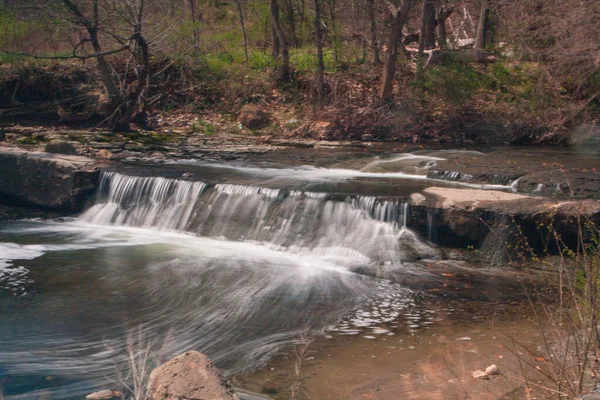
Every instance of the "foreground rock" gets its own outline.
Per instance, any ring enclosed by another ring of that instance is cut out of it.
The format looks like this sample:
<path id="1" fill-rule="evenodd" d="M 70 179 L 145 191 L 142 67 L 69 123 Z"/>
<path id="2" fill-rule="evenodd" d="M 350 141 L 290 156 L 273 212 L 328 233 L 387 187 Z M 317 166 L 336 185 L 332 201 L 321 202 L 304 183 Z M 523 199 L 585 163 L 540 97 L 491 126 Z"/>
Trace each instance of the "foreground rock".
<path id="1" fill-rule="evenodd" d="M 23 206 L 32 206 L 55 210 L 72 211 L 78 211 L 82 209 L 88 196 L 94 192 L 98 181 L 99 173 L 95 167 L 94 160 L 81 156 L 53 154 L 44 152 L 29 152 L 14 148 L 0 148 L 0 195 L 11 204 Z"/>
<path id="2" fill-rule="evenodd" d="M 153 370 L 150 376 L 148 386 L 148 399 L 155 400 L 174 400 L 183 399 L 206 400 L 240 400 L 232 386 L 206 356 L 196 351 L 189 351 L 176 357 L 159 367 Z"/>

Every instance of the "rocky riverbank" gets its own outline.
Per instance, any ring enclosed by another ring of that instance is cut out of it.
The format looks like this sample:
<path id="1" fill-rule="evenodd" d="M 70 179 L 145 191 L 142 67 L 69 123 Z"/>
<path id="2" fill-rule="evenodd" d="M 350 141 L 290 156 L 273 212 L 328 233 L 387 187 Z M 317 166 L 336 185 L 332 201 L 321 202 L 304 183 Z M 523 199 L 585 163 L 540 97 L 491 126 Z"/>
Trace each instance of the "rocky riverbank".
<path id="1" fill-rule="evenodd" d="M 468 189 L 458 189 L 439 187 L 431 187 L 411 196 L 410 201 L 411 211 L 409 227 L 415 230 L 430 241 L 442 246 L 481 249 L 479 256 L 485 261 L 494 264 L 503 264 L 508 261 L 543 253 L 548 250 L 555 253 L 559 250 L 553 247 L 554 240 L 549 240 L 555 234 L 560 237 L 565 246 L 576 249 L 580 232 L 585 232 L 588 225 L 600 226 L 600 200 L 590 200 L 557 201 L 549 198 L 495 191 Z"/>
<path id="2" fill-rule="evenodd" d="M 99 173 L 95 160 L 85 157 L 74 155 L 55 154 L 46 152 L 28 151 L 16 148 L 0 148 L 0 194 L 4 199 L 5 203 L 18 206 L 31 206 L 45 209 L 75 212 L 83 209 L 87 197 L 95 191 Z"/>

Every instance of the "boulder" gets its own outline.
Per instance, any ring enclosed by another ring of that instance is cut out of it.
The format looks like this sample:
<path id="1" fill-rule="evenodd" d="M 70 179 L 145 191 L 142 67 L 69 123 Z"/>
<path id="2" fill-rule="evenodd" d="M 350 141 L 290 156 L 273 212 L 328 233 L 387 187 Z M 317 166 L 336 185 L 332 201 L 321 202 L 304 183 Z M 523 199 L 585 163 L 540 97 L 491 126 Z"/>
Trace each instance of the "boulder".
<path id="1" fill-rule="evenodd" d="M 72 155 L 76 155 L 77 152 L 74 146 L 70 143 L 66 141 L 55 139 L 46 144 L 45 148 L 45 152 L 57 154 Z"/>
<path id="2" fill-rule="evenodd" d="M 29 152 L 15 148 L 0 148 L 0 196 L 11 205 L 26 205 L 49 209 L 64 211 L 81 211 L 88 196 L 95 192 L 99 176 L 99 172 L 96 168 L 94 160 L 81 156 L 63 155 L 40 152 Z"/>
<path id="3" fill-rule="evenodd" d="M 258 129 L 266 125 L 269 119 L 267 114 L 256 104 L 248 104 L 244 105 L 240 111 L 239 118 L 240 123 L 245 127 L 251 129 Z"/>
<path id="4" fill-rule="evenodd" d="M 150 376 L 148 386 L 148 400 L 174 400 L 183 399 L 206 400 L 240 400 L 230 383 L 224 378 L 222 374 L 213 364 L 207 356 L 195 351 L 188 351 L 172 359 L 166 363 L 153 370 Z"/>

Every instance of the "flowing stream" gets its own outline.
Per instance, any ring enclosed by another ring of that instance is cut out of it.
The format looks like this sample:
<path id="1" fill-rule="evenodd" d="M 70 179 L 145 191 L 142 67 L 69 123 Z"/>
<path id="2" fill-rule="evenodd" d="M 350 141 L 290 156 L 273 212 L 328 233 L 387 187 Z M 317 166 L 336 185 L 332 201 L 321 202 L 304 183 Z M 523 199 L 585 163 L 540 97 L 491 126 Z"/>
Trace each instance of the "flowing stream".
<path id="1" fill-rule="evenodd" d="M 32 219 L 0 222 L 0 387 L 7 399 L 28 399 L 45 396 L 54 399 L 80 398 L 98 388 L 111 388 L 128 379 L 127 348 L 150 346 L 153 362 L 161 362 L 188 349 L 203 351 L 228 374 L 249 372 L 265 363 L 272 355 L 307 329 L 344 335 L 394 335 L 384 325 L 414 333 L 431 325 L 434 318 L 419 300 L 425 295 L 404 281 L 424 283 L 429 277 L 423 264 L 440 258 L 437 250 L 407 228 L 408 206 L 402 194 L 381 196 L 361 195 L 357 190 L 315 190 L 324 180 L 347 179 L 347 170 L 302 169 L 270 171 L 236 168 L 236 174 L 267 174 L 269 181 L 241 179 L 244 184 L 173 177 L 140 176 L 104 171 L 94 203 L 78 218 Z M 358 178 L 390 178 L 385 174 L 353 173 Z M 405 175 L 392 177 L 398 186 L 411 186 Z M 291 177 L 312 182 L 312 186 L 290 184 Z"/>

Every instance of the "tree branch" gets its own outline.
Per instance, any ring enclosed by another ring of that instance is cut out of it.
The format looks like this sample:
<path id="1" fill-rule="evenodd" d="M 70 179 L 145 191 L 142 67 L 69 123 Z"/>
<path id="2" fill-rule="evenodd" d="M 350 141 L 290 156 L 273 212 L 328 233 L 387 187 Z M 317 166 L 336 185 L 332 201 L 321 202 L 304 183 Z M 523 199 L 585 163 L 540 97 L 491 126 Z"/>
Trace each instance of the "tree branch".
<path id="1" fill-rule="evenodd" d="M 0 51 L 3 53 L 9 55 L 21 56 L 28 57 L 36 59 L 48 59 L 61 60 L 76 59 L 83 60 L 101 57 L 118 53 L 129 50 L 130 46 L 126 45 L 122 47 L 114 50 L 97 53 L 86 55 L 76 55 L 76 54 L 61 56 L 58 55 L 54 56 L 43 56 L 22 52 L 14 52 Z"/>

